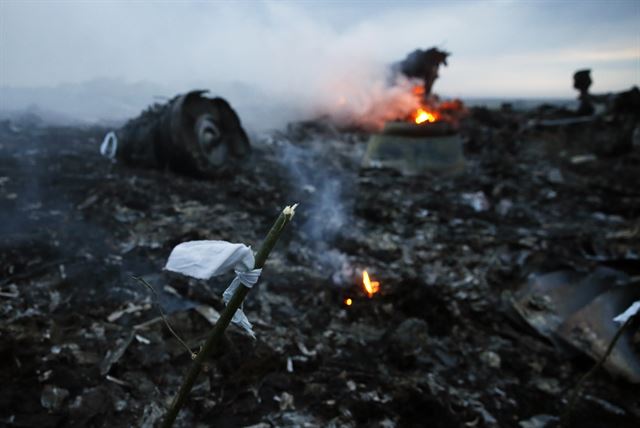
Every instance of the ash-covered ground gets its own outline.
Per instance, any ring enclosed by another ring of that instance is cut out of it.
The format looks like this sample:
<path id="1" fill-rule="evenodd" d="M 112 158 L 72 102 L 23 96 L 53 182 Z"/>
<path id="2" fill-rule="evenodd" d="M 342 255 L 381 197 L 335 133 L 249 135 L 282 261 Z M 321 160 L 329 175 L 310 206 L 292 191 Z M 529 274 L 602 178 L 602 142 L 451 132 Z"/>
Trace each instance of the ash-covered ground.
<path id="1" fill-rule="evenodd" d="M 199 180 L 166 172 L 125 167 L 101 157 L 98 148 L 107 129 L 49 127 L 32 123 L 3 122 L 0 129 L 0 425 L 14 427 L 155 427 L 192 361 L 163 324 L 150 292 L 130 277 L 140 275 L 156 288 L 171 324 L 195 351 L 223 306 L 221 295 L 232 276 L 199 281 L 162 271 L 170 251 L 178 243 L 202 238 L 247 243 L 256 248 L 285 204 L 300 203 L 297 214 L 269 259 L 260 280 L 244 304 L 257 336 L 255 341 L 231 326 L 224 345 L 201 376 L 176 424 L 182 427 L 554 427 L 567 405 L 567 393 L 595 362 L 583 354 L 555 346 L 512 314 L 511 298 L 529 274 L 569 267 L 585 273 L 603 265 L 636 277 L 640 272 L 640 183 L 638 147 L 612 147 L 612 138 L 597 138 L 581 125 L 540 129 L 528 125 L 545 110 L 524 113 L 475 109 L 462 127 L 467 167 L 461 175 L 404 177 L 390 170 L 359 168 L 369 135 L 340 132 L 322 121 L 294 124 L 285 130 L 253 138 L 254 154 L 243 170 L 214 180 Z M 640 388 L 601 370 L 589 379 L 573 414 L 576 427 L 637 427 L 640 416 Z M 369 299 L 361 287 L 361 271 L 365 269 L 380 283 L 380 292 Z"/>

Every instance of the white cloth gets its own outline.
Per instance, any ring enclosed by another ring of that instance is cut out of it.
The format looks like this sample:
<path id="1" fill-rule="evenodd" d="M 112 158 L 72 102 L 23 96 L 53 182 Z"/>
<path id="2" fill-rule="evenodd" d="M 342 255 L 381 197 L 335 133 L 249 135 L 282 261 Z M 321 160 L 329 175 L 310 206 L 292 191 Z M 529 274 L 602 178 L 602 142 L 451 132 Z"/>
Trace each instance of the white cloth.
<path id="1" fill-rule="evenodd" d="M 259 279 L 262 269 L 254 269 L 255 261 L 251 248 L 243 244 L 236 244 L 225 241 L 217 241 L 204 240 L 200 241 L 191 241 L 179 244 L 172 251 L 164 269 L 200 279 L 206 279 L 223 274 L 233 269 L 237 275 L 223 294 L 223 299 L 226 305 L 241 284 L 250 289 Z M 232 321 L 246 330 L 255 339 L 251 324 L 242 310 L 242 305 L 233 316 Z"/>
<path id="2" fill-rule="evenodd" d="M 614 318 L 613 321 L 618 323 L 623 324 L 630 318 L 640 312 L 640 300 L 639 300 L 637 301 L 636 301 L 628 308 L 625 311 Z"/>

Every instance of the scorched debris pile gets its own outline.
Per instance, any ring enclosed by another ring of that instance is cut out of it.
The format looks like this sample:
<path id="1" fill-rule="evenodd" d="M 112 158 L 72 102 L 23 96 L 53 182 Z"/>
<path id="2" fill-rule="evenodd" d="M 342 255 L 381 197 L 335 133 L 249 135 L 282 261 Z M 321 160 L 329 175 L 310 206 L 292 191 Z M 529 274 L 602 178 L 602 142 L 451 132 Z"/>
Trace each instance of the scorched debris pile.
<path id="1" fill-rule="evenodd" d="M 553 299 L 542 297 L 527 301 L 528 315 L 536 306 L 546 311 L 533 320 L 518 314 L 513 302 L 523 302 L 528 278 L 566 278 L 573 283 L 595 277 L 621 279 L 617 286 L 637 285 L 640 219 L 640 149 L 629 142 L 623 153 L 601 153 L 580 129 L 581 123 L 544 125 L 563 112 L 547 107 L 526 113 L 506 108 L 500 110 L 472 109 L 459 130 L 465 149 L 465 168 L 456 175 L 401 175 L 393 168 L 360 168 L 369 135 L 341 132 L 324 122 L 298 123 L 253 143 L 254 165 L 243 172 L 200 180 L 156 169 L 141 169 L 107 161 L 97 153 L 106 129 L 56 128 L 16 121 L 0 123 L 0 362 L 0 421 L 3 426 L 32 427 L 77 426 L 150 427 L 157 423 L 191 361 L 189 356 L 164 327 L 148 291 L 129 277 L 138 274 L 157 287 L 161 304 L 178 333 L 195 349 L 223 306 L 220 296 L 230 277 L 206 283 L 161 271 L 169 252 L 179 242 L 212 238 L 257 245 L 274 217 L 288 200 L 301 202 L 294 226 L 271 255 L 261 281 L 246 301 L 245 311 L 253 322 L 257 341 L 232 328 L 224 349 L 202 374 L 179 418 L 177 426 L 229 426 L 533 427 L 554 426 L 566 406 L 565 394 L 594 363 L 599 347 L 576 350 L 553 333 L 563 327 L 552 315 Z M 588 382 L 573 414 L 578 427 L 637 427 L 640 414 L 640 391 L 621 370 L 599 371 Z M 626 358 L 637 358 L 639 341 L 636 326 L 628 332 Z M 368 272 L 368 290 L 363 283 L 363 270 Z"/>

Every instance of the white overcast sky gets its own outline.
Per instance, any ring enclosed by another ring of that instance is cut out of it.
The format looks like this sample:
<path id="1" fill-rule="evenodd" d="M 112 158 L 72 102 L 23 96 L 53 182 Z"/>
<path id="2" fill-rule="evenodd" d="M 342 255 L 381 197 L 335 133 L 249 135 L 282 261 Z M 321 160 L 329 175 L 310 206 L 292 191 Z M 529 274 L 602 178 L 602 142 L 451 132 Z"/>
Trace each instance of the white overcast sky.
<path id="1" fill-rule="evenodd" d="M 451 52 L 449 66 L 441 71 L 441 78 L 436 84 L 435 91 L 452 96 L 542 97 L 573 97 L 572 74 L 578 68 L 591 68 L 595 91 L 621 90 L 640 83 L 640 0 L 574 1 L 452 1 L 389 2 L 367 1 L 232 2 L 146 1 L 58 1 L 0 0 L 0 87 L 38 87 L 82 82 L 98 78 L 122 79 L 127 82 L 147 82 L 178 87 L 211 82 L 241 82 L 254 85 L 266 93 L 299 93 L 311 88 L 323 88 L 320 82 L 346 75 L 357 76 L 363 69 L 401 59 L 412 50 L 436 45 Z"/>

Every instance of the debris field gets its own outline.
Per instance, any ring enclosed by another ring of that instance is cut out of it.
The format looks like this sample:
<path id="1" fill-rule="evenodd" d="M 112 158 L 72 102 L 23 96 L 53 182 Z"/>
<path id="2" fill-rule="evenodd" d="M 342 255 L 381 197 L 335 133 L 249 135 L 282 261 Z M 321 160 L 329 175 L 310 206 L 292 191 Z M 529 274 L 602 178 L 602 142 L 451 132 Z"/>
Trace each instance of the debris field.
<path id="1" fill-rule="evenodd" d="M 127 166 L 100 156 L 99 144 L 110 129 L 94 127 L 51 127 L 31 118 L 0 123 L 0 380 L 0 425 L 11 427 L 156 427 L 192 361 L 189 354 L 171 334 L 160 317 L 159 304 L 177 333 L 195 352 L 223 308 L 222 295 L 232 275 L 201 282 L 162 270 L 174 245 L 191 240 L 227 240 L 257 247 L 283 206 L 299 202 L 296 216 L 269 258 L 259 281 L 243 305 L 257 335 L 255 341 L 234 325 L 228 330 L 224 345 L 202 373 L 175 425 L 183 427 L 555 427 L 567 406 L 567 395 L 596 361 L 588 354 L 542 336 L 513 310 L 514 298 L 530 276 L 568 269 L 584 274 L 606 267 L 636 278 L 640 273 L 640 147 L 612 147 L 601 141 L 613 141 L 616 127 L 602 122 L 536 125 L 561 114 L 549 106 L 527 111 L 474 108 L 460 126 L 465 156 L 464 170 L 456 174 L 404 176 L 389 168 L 361 168 L 369 133 L 340 131 L 325 120 L 292 123 L 285 129 L 252 136 L 252 156 L 244 165 L 215 177 L 196 178 L 165 171 Z M 637 427 L 640 420 L 640 386 L 602 369 L 589 379 L 572 415 L 577 427 Z M 380 286 L 376 293 L 368 293 L 363 286 L 363 270 Z M 139 275 L 155 288 L 159 299 L 132 278 Z M 640 333 L 629 332 L 637 353 L 640 348 Z"/>

